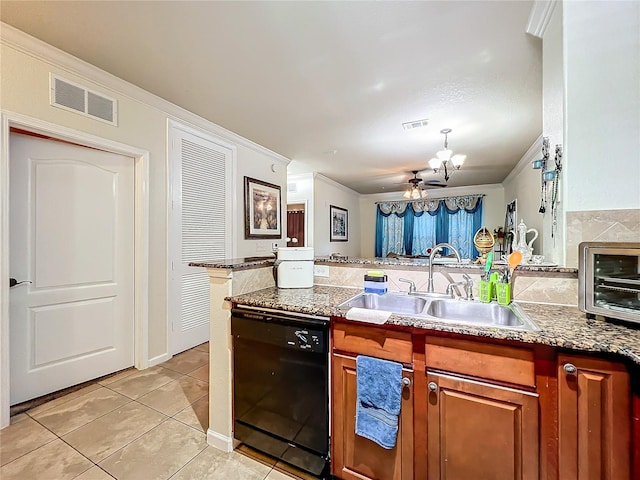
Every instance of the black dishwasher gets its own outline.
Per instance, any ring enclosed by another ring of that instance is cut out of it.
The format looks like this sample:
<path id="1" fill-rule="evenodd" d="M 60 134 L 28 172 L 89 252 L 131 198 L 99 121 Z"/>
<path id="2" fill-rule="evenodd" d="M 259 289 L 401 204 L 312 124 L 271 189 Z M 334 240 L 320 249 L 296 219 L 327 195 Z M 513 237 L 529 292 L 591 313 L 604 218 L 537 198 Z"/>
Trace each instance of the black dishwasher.
<path id="1" fill-rule="evenodd" d="M 234 308 L 232 312 L 234 399 L 234 435 L 236 439 L 251 447 L 320 477 L 329 475 L 328 342 L 329 323 L 327 318 L 290 314 L 260 309 Z"/>

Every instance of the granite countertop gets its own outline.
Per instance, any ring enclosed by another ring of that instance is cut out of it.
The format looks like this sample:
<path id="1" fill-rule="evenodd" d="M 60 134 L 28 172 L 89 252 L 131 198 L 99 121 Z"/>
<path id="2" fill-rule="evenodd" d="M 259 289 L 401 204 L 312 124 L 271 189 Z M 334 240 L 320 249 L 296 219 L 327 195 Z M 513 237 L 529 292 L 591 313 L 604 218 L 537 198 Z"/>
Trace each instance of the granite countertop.
<path id="1" fill-rule="evenodd" d="M 243 257 L 231 259 L 226 259 L 196 262 L 190 262 L 188 266 L 212 268 L 227 269 L 239 270 L 267 266 L 273 266 L 276 259 L 275 255 L 271 254 L 271 255 L 260 257 Z"/>
<path id="2" fill-rule="evenodd" d="M 314 258 L 316 264 L 322 263 L 338 265 L 346 265 L 361 266 L 366 265 L 392 267 L 425 267 L 429 265 L 429 259 L 426 257 L 395 257 L 382 258 L 380 257 L 370 258 L 339 256 L 319 256 Z M 573 268 L 558 266 L 554 264 L 546 263 L 541 264 L 525 264 L 519 265 L 516 269 L 519 273 L 539 272 L 569 274 L 577 276 L 577 269 Z M 457 269 L 472 269 L 483 270 L 484 266 L 478 263 L 473 263 L 469 259 L 465 259 L 460 263 L 456 262 L 455 258 L 447 257 L 435 257 L 433 266 Z M 506 266 L 506 261 L 493 262 L 495 266 Z"/>
<path id="3" fill-rule="evenodd" d="M 531 332 L 491 327 L 483 327 L 432 321 L 421 318 L 392 314 L 385 324 L 390 325 L 445 332 L 538 344 L 589 352 L 611 353 L 621 355 L 640 366 L 640 329 L 598 319 L 589 321 L 583 312 L 574 307 L 517 302 L 523 311 L 540 327 L 540 331 Z M 308 289 L 280 289 L 273 287 L 242 295 L 229 297 L 226 299 L 239 304 L 323 316 L 344 316 L 347 310 L 338 308 L 340 304 L 363 290 L 357 289 L 316 285 Z"/>
<path id="4" fill-rule="evenodd" d="M 319 256 L 314 259 L 315 264 L 331 264 L 341 266 L 351 265 L 356 266 L 362 266 L 369 265 L 378 267 L 383 266 L 392 268 L 415 267 L 423 268 L 429 265 L 429 258 L 418 257 L 414 258 L 408 257 L 374 258 L 352 257 L 341 256 L 337 257 L 329 256 Z M 224 269 L 241 270 L 275 265 L 277 257 L 273 254 L 260 257 L 241 257 L 237 258 L 195 262 L 191 262 L 188 266 Z M 517 266 L 516 273 L 524 274 L 539 272 L 557 274 L 569 274 L 577 277 L 577 269 L 547 264 L 538 265 L 528 264 Z M 483 270 L 484 266 L 472 263 L 468 260 L 462 263 L 457 263 L 451 258 L 436 258 L 433 266 L 457 269 Z M 505 265 L 504 262 L 495 262 L 496 266 Z"/>

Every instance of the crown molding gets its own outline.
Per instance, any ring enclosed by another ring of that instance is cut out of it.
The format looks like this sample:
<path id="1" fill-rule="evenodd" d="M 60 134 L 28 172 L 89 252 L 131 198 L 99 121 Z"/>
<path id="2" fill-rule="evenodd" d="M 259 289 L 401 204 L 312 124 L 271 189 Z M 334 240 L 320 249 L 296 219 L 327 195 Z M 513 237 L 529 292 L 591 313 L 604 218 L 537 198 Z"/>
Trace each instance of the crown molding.
<path id="1" fill-rule="evenodd" d="M 531 9 L 527 24 L 526 31 L 529 34 L 542 39 L 555 9 L 557 0 L 535 0 Z"/>
<path id="2" fill-rule="evenodd" d="M 361 194 L 321 174 L 314 171 L 313 176 L 314 180 L 322 181 L 324 183 L 339 189 L 349 194 L 359 197 Z"/>
<path id="3" fill-rule="evenodd" d="M 254 151 L 265 155 L 285 165 L 290 164 L 290 159 L 220 126 L 200 116 L 151 93 L 143 89 L 63 51 L 3 22 L 0 22 L 0 42 L 22 53 L 49 64 L 70 74 L 80 77 L 116 94 L 145 105 L 158 111 L 172 119 L 217 136 L 231 143 L 248 148 Z"/>
<path id="4" fill-rule="evenodd" d="M 518 175 L 526 168 L 530 167 L 531 163 L 535 160 L 540 158 L 541 154 L 542 142 L 542 135 L 540 135 L 532 144 L 519 161 L 506 178 L 503 180 L 502 185 L 503 185 L 511 181 Z"/>

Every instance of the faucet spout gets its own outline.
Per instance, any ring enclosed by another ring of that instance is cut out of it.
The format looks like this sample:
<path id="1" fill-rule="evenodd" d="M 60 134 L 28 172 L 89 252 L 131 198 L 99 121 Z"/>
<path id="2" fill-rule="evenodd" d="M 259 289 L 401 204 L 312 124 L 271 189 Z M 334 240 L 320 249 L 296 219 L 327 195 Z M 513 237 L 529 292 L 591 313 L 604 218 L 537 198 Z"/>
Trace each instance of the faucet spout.
<path id="1" fill-rule="evenodd" d="M 459 253 L 457 249 L 448 243 L 441 243 L 434 246 L 429 256 L 429 272 L 427 292 L 432 293 L 434 292 L 433 275 L 433 258 L 436 252 L 445 248 L 451 249 L 454 253 L 459 264 L 461 262 L 461 258 Z"/>

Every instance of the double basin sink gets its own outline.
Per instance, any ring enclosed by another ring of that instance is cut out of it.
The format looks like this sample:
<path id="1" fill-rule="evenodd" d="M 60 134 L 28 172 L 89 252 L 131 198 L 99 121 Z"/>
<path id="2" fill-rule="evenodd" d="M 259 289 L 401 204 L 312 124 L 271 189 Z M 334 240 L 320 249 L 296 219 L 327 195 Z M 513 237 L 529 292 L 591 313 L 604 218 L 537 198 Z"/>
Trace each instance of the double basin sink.
<path id="1" fill-rule="evenodd" d="M 358 308 L 390 312 L 396 314 L 410 316 L 437 322 L 451 323 L 532 331 L 540 329 L 514 302 L 507 306 L 496 303 L 481 303 L 477 301 L 467 301 L 458 299 L 444 298 L 438 294 L 427 294 L 387 293 L 383 294 L 361 293 L 338 306 L 345 309 Z"/>

